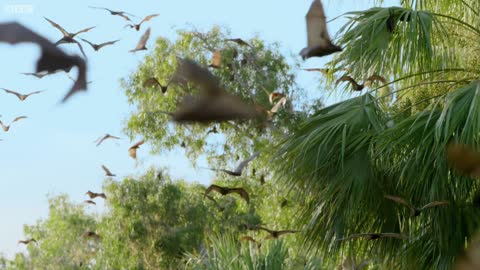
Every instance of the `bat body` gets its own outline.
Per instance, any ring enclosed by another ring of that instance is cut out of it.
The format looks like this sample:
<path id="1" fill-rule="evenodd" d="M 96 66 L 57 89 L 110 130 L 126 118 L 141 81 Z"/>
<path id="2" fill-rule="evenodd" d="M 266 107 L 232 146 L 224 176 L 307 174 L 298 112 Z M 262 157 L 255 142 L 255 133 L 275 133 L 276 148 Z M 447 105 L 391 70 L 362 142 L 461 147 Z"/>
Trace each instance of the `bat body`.
<path id="1" fill-rule="evenodd" d="M 116 176 L 115 174 L 111 173 L 111 172 L 106 166 L 102 165 L 102 169 L 104 170 L 106 176 L 108 177 L 112 177 Z"/>
<path id="2" fill-rule="evenodd" d="M 107 198 L 105 194 L 103 193 L 96 193 L 89 190 L 90 191 L 87 191 L 86 195 L 87 195 L 91 198 L 89 199 L 94 199 L 98 197 L 105 199 Z"/>
<path id="3" fill-rule="evenodd" d="M 86 65 L 84 60 L 77 56 L 72 56 L 68 55 L 45 38 L 39 35 L 27 28 L 17 23 L 4 23 L 0 25 L 0 42 L 5 42 L 10 44 L 27 43 L 35 43 L 39 45 L 41 49 L 41 55 L 36 65 L 36 72 L 54 72 L 60 70 L 68 70 L 77 65 L 79 71 L 77 79 L 72 87 L 62 100 L 64 102 L 70 97 L 78 91 L 86 89 Z"/>
<path id="4" fill-rule="evenodd" d="M 36 239 L 32 238 L 25 240 L 20 240 L 19 239 L 18 244 L 22 244 L 27 245 L 31 243 L 37 243 Z"/>
<path id="5" fill-rule="evenodd" d="M 81 40 L 82 40 L 90 45 L 95 51 L 99 51 L 102 48 L 109 45 L 112 45 L 119 41 L 119 40 L 110 41 L 99 44 L 95 44 L 85 39 L 81 38 Z"/>
<path id="6" fill-rule="evenodd" d="M 219 80 L 208 70 L 201 67 L 193 61 L 180 59 L 178 68 L 172 80 L 175 82 L 184 84 L 188 81 L 196 85 L 200 90 L 200 95 L 194 97 L 189 95 L 186 96 L 173 115 L 173 120 L 177 122 L 198 122 L 203 123 L 218 122 L 239 119 L 250 119 L 258 117 L 255 107 L 245 103 L 241 99 L 226 92 L 220 84 Z"/>
<path id="7" fill-rule="evenodd" d="M 386 195 L 384 197 L 395 202 L 403 205 L 409 208 L 410 210 L 410 214 L 413 218 L 418 216 L 426 209 L 435 207 L 448 205 L 450 203 L 447 201 L 434 201 L 427 204 L 422 207 L 416 207 L 413 205 L 409 203 L 404 199 L 400 197 L 396 196 Z"/>
<path id="8" fill-rule="evenodd" d="M 206 189 L 205 194 L 208 195 L 211 191 L 215 191 L 219 193 L 224 196 L 229 194 L 234 193 L 238 194 L 242 198 L 248 203 L 249 203 L 249 196 L 248 192 L 244 191 L 246 190 L 242 188 L 232 188 L 224 187 L 212 184 Z"/>
<path id="9" fill-rule="evenodd" d="M 115 11 L 107 8 L 101 7 L 94 7 L 90 6 L 89 8 L 96 9 L 100 9 L 108 11 L 111 15 L 115 16 L 119 16 L 123 18 L 128 21 L 131 21 L 131 19 L 126 15 L 135 16 L 126 12 L 120 11 Z"/>
<path id="10" fill-rule="evenodd" d="M 150 36 L 150 28 L 148 28 L 144 34 L 142 36 L 137 45 L 134 49 L 130 50 L 129 52 L 133 53 L 139 51 L 143 50 L 147 50 L 146 44 Z"/>
<path id="11" fill-rule="evenodd" d="M 343 50 L 338 46 L 333 44 L 328 33 L 326 22 L 326 18 L 323 6 L 320 0 L 314 0 L 306 16 L 308 41 L 307 47 L 301 50 L 300 54 L 304 60 L 313 57 L 320 57 L 328 55 Z"/>

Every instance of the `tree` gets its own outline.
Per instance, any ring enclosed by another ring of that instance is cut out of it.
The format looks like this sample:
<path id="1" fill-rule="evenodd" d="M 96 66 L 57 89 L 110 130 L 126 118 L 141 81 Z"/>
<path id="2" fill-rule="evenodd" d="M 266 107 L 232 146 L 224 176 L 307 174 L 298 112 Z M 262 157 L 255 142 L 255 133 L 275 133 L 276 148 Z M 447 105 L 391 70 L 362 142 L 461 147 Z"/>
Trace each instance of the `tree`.
<path id="1" fill-rule="evenodd" d="M 283 143 L 276 160 L 276 171 L 283 183 L 308 192 L 310 199 L 298 224 L 306 224 L 305 241 L 323 252 L 329 260 L 339 262 L 342 251 L 360 257 L 368 256 L 386 268 L 403 269 L 450 269 L 457 255 L 464 247 L 467 239 L 480 228 L 477 217 L 479 208 L 473 203 L 479 191 L 478 183 L 453 171 L 447 166 L 445 150 L 448 142 L 457 141 L 478 147 L 480 143 L 477 136 L 480 113 L 478 71 L 474 69 L 478 62 L 477 41 L 479 37 L 478 1 L 446 1 L 442 2 L 426 0 L 412 1 L 404 0 L 401 7 L 377 8 L 350 13 L 351 19 L 340 32 L 339 44 L 345 49 L 328 64 L 332 70 L 347 68 L 355 79 L 377 74 L 391 78 L 390 95 L 394 97 L 392 103 L 384 103 L 385 94 L 378 91 L 386 86 L 380 86 L 358 96 L 323 109 L 303 123 L 297 132 Z M 385 198 L 386 194 L 400 196 L 415 205 L 421 206 L 435 200 L 448 200 L 450 205 L 426 210 L 416 217 L 410 217 L 408 209 Z M 409 237 L 405 241 L 386 238 L 374 241 L 357 240 L 345 241 L 339 240 L 354 233 L 400 232 Z M 389 31 L 389 21 L 395 25 L 395 31 Z"/>

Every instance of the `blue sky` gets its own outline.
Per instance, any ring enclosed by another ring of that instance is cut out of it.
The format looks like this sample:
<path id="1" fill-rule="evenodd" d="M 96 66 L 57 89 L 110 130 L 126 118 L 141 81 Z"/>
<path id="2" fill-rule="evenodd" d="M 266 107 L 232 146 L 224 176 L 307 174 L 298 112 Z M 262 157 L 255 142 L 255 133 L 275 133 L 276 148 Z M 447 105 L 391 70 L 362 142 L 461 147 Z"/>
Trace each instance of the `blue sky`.
<path id="1" fill-rule="evenodd" d="M 25 115 L 29 118 L 14 124 L 8 133 L 0 132 L 0 159 L 2 172 L 0 178 L 0 214 L 3 218 L 0 224 L 0 252 L 10 256 L 15 252 L 23 249 L 16 242 L 23 237 L 23 224 L 31 224 L 48 214 L 47 194 L 56 195 L 66 192 L 74 201 L 83 202 L 87 190 L 100 191 L 103 179 L 102 163 L 118 175 L 117 180 L 127 175 L 139 175 L 151 166 L 169 167 L 173 177 L 204 183 L 209 183 L 211 175 L 208 171 L 189 167 L 181 149 L 159 155 L 149 155 L 148 144 L 139 150 L 139 158 L 137 163 L 128 156 L 127 149 L 133 143 L 122 133 L 123 126 L 132 109 L 128 104 L 119 83 L 120 79 L 129 75 L 142 60 L 145 53 L 129 54 L 128 50 L 133 49 L 142 33 L 123 27 L 126 23 L 122 18 L 110 15 L 105 11 L 89 9 L 88 6 L 102 6 L 117 10 L 123 10 L 141 17 L 153 13 L 161 15 L 144 24 L 142 31 L 151 26 L 152 34 L 147 47 L 153 47 L 155 37 L 174 38 L 175 29 L 186 28 L 190 24 L 201 30 L 207 30 L 215 24 L 230 27 L 233 37 L 247 38 L 255 34 L 270 42 L 279 42 L 284 55 L 296 55 L 306 44 L 305 13 L 312 1 L 245 0 L 241 1 L 221 0 L 186 0 L 164 1 L 139 0 L 133 1 L 93 0 L 77 1 L 31 0 L 14 1 L 2 0 L 0 4 L 0 17 L 2 22 L 17 21 L 44 35 L 54 41 L 62 37 L 60 32 L 49 25 L 42 17 L 47 17 L 63 26 L 67 31 L 74 32 L 87 27 L 96 26 L 93 30 L 80 36 L 95 43 L 121 39 L 119 43 L 95 53 L 88 45 L 84 45 L 89 61 L 89 80 L 93 81 L 86 93 L 75 96 L 65 104 L 58 104 L 72 83 L 63 72 L 40 80 L 19 74 L 34 71 L 34 63 L 39 53 L 38 48 L 32 45 L 11 46 L 1 43 L 0 87 L 26 92 L 41 90 L 47 91 L 21 102 L 13 96 L 0 91 L 0 120 L 8 122 L 18 115 Z M 367 9 L 374 1 L 342 0 L 324 2 L 328 17 L 333 18 L 347 11 Z M 309 90 L 312 96 L 319 96 L 323 93 L 318 87 L 319 75 L 299 71 L 298 81 L 301 86 Z M 106 132 L 124 138 L 117 143 L 108 141 L 98 148 L 92 142 Z M 326 59 L 313 59 L 304 63 L 302 67 L 320 67 Z M 328 25 L 332 35 L 341 26 L 342 20 L 337 20 Z M 28 5 L 30 9 L 23 12 L 13 12 L 12 6 Z M 79 53 L 75 45 L 61 45 L 69 53 Z M 338 101 L 338 97 L 328 97 L 328 103 Z"/>

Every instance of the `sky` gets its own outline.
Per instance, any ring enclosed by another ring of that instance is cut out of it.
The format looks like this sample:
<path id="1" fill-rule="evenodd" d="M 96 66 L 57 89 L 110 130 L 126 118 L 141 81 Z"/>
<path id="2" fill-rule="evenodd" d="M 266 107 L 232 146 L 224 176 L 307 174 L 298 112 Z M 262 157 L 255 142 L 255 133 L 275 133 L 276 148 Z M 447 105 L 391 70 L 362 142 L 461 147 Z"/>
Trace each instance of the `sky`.
<path id="1" fill-rule="evenodd" d="M 42 18 L 46 17 L 62 25 L 67 31 L 74 32 L 87 27 L 96 26 L 90 32 L 81 34 L 82 38 L 97 43 L 120 39 L 117 44 L 95 52 L 87 44 L 83 44 L 88 58 L 88 79 L 92 81 L 87 92 L 76 95 L 64 104 L 58 103 L 72 85 L 64 72 L 40 79 L 19 74 L 23 72 L 34 72 L 35 63 L 39 53 L 38 47 L 28 44 L 16 46 L 1 44 L 0 87 L 24 93 L 40 90 L 47 90 L 22 102 L 14 96 L 0 91 L 0 120 L 8 123 L 17 116 L 24 115 L 28 118 L 13 124 L 9 132 L 0 132 L 0 217 L 0 252 L 9 257 L 25 249 L 16 242 L 23 237 L 23 224 L 32 224 L 48 215 L 48 197 L 66 193 L 72 200 L 80 203 L 86 199 L 86 190 L 100 191 L 105 177 L 100 165 L 105 164 L 116 176 L 117 181 L 128 175 L 139 175 L 151 167 L 168 167 L 173 178 L 209 184 L 212 175 L 206 170 L 192 168 L 180 149 L 155 155 L 150 154 L 148 144 L 139 149 L 137 162 L 128 156 L 128 149 L 138 138 L 131 142 L 123 132 L 124 124 L 134 108 L 129 105 L 119 82 L 134 71 L 148 51 L 132 54 L 127 51 L 133 49 L 146 28 L 151 26 L 152 32 L 147 47 L 152 47 L 156 37 L 175 38 L 175 30 L 194 26 L 198 29 L 207 31 L 214 25 L 226 26 L 231 30 L 232 36 L 247 39 L 255 34 L 270 43 L 279 42 L 282 53 L 291 59 L 306 45 L 305 14 L 311 4 L 311 0 L 244 0 L 240 1 L 224 0 L 186 0 L 164 1 L 141 0 L 129 1 L 101 0 L 67 1 L 47 0 L 0 0 L 0 22 L 17 21 L 53 41 L 60 39 L 62 34 Z M 329 19 L 349 11 L 363 10 L 372 6 L 373 0 L 326 0 L 323 5 Z M 96 6 L 125 11 L 140 17 L 155 13 L 161 14 L 143 25 L 140 33 L 125 27 L 126 21 L 105 11 L 92 9 L 87 6 Z M 297 81 L 312 97 L 324 96 L 323 90 L 318 88 L 320 75 L 299 71 Z M 108 141 L 98 148 L 93 141 L 106 133 L 122 137 L 118 142 Z M 327 59 L 310 59 L 302 64 L 302 68 L 321 67 Z M 328 25 L 332 36 L 341 26 L 345 20 L 335 20 Z M 71 54 L 79 54 L 78 47 L 68 44 L 60 47 Z M 341 97 L 330 96 L 324 98 L 328 104 L 339 101 Z M 98 208 L 87 206 L 92 213 L 103 209 L 101 203 Z M 395 3 L 391 0 L 384 4 L 389 6 Z"/>

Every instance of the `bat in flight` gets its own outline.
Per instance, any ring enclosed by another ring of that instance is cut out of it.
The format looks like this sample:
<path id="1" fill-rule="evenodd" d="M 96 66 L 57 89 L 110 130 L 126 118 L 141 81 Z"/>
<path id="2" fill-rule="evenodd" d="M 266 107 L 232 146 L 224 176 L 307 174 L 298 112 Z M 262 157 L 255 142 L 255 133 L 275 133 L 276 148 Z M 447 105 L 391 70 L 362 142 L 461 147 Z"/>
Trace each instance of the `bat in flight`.
<path id="1" fill-rule="evenodd" d="M 35 43 L 39 45 L 41 49 L 41 55 L 36 64 L 36 72 L 46 72 L 48 73 L 60 70 L 68 70 L 74 66 L 78 66 L 78 76 L 74 84 L 70 90 L 61 101 L 64 102 L 74 94 L 81 90 L 86 90 L 87 86 L 86 81 L 86 75 L 87 71 L 85 62 L 81 57 L 75 56 L 71 56 L 65 53 L 44 37 L 17 23 L 4 23 L 0 25 L 0 42 L 5 42 L 10 44 L 27 43 Z"/>
<path id="2" fill-rule="evenodd" d="M 105 140 L 111 139 L 115 139 L 117 140 L 121 138 L 114 136 L 113 136 L 107 133 L 103 136 L 99 138 L 94 142 L 98 143 L 96 145 L 97 147 L 102 144 Z"/>
<path id="3" fill-rule="evenodd" d="M 363 233 L 361 234 L 354 234 L 349 236 L 345 238 L 338 239 L 337 241 L 354 240 L 354 239 L 363 238 L 367 240 L 375 240 L 383 238 L 393 238 L 403 240 L 407 238 L 405 235 L 397 233 Z"/>
<path id="4" fill-rule="evenodd" d="M 242 236 L 240 239 L 240 241 L 245 242 L 250 242 L 256 244 L 259 249 L 261 246 L 261 242 L 258 241 L 253 238 L 254 237 L 248 236 Z"/>
<path id="5" fill-rule="evenodd" d="M 400 197 L 396 196 L 389 195 L 385 195 L 384 197 L 397 203 L 405 206 L 410 209 L 410 214 L 413 218 L 418 216 L 426 209 L 435 207 L 448 205 L 450 203 L 447 201 L 434 201 L 427 204 L 419 208 L 409 203 L 404 199 Z"/>
<path id="6" fill-rule="evenodd" d="M 89 44 L 95 51 L 99 51 L 102 48 L 106 46 L 112 45 L 119 41 L 119 40 L 110 41 L 99 44 L 95 44 L 85 39 L 81 38 L 81 40 Z"/>
<path id="7" fill-rule="evenodd" d="M 212 184 L 205 190 L 205 195 L 208 195 L 211 191 L 215 191 L 219 193 L 224 196 L 228 194 L 234 193 L 238 194 L 242 198 L 248 203 L 249 203 L 249 195 L 247 191 L 243 188 L 232 188 L 224 187 Z"/>
<path id="8" fill-rule="evenodd" d="M 6 93 L 14 95 L 21 101 L 22 101 L 26 100 L 29 96 L 43 92 L 44 91 L 36 91 L 26 94 L 21 94 L 12 90 L 7 89 L 3 88 L 0 88 L 6 92 Z"/>
<path id="9" fill-rule="evenodd" d="M 226 41 L 234 42 L 235 43 L 241 46 L 245 46 L 252 47 L 251 45 L 242 39 L 240 38 L 232 38 L 230 39 L 226 39 Z"/>
<path id="10" fill-rule="evenodd" d="M 96 204 L 93 200 L 92 200 L 84 200 L 84 203 L 89 204 L 97 205 Z"/>
<path id="11" fill-rule="evenodd" d="M 260 152 L 256 152 L 245 160 L 241 161 L 233 171 L 232 170 L 222 169 L 218 169 L 206 168 L 213 171 L 219 171 L 227 173 L 228 175 L 235 176 L 241 176 L 243 171 L 248 164 L 250 162 L 254 159 L 258 157 L 260 154 Z"/>
<path id="12" fill-rule="evenodd" d="M 132 21 L 131 20 L 127 15 L 134 16 L 136 16 L 135 15 L 127 13 L 128 12 L 119 11 L 115 11 L 107 8 L 101 7 L 88 6 L 90 7 L 88 8 L 96 9 L 100 9 L 108 11 L 111 15 L 115 16 L 119 16 L 123 18 L 128 21 Z"/>
<path id="13" fill-rule="evenodd" d="M 0 126 L 3 130 L 4 132 L 8 132 L 10 129 L 11 125 L 15 122 L 19 121 L 19 120 L 27 118 L 27 116 L 21 116 L 14 118 L 10 124 L 9 125 L 5 125 L 1 120 L 0 122 Z"/>
<path id="14" fill-rule="evenodd" d="M 20 240 L 19 239 L 18 244 L 22 244 L 27 245 L 31 243 L 37 243 L 36 239 L 32 238 L 25 240 Z"/>
<path id="15" fill-rule="evenodd" d="M 259 117 L 255 107 L 246 103 L 239 98 L 226 92 L 220 84 L 219 80 L 208 70 L 201 67 L 193 61 L 180 59 L 178 68 L 173 78 L 174 82 L 183 84 L 190 81 L 200 89 L 200 95 L 194 97 L 189 95 L 184 98 L 181 104 L 177 107 L 177 111 L 172 114 L 174 122 L 194 122 L 205 123 L 225 121 L 240 119 L 251 119 Z"/>
<path id="16" fill-rule="evenodd" d="M 106 176 L 109 177 L 115 177 L 116 175 L 111 172 L 106 166 L 103 165 L 101 166 L 103 170 L 104 171 Z"/>
<path id="17" fill-rule="evenodd" d="M 298 230 L 281 230 L 275 231 L 277 230 L 271 230 L 267 228 L 260 226 L 259 225 L 258 230 L 263 230 L 269 233 L 269 237 L 268 235 L 265 239 L 277 239 L 281 236 L 287 234 L 291 234 L 299 232 Z"/>
<path id="18" fill-rule="evenodd" d="M 159 86 L 163 94 L 165 94 L 168 89 L 169 86 L 171 82 L 171 80 L 165 85 L 163 85 L 159 82 L 157 78 L 153 77 L 151 77 L 146 81 L 143 83 L 144 87 L 154 87 Z"/>
<path id="19" fill-rule="evenodd" d="M 134 49 L 133 49 L 128 52 L 134 53 L 138 51 L 145 50 L 147 50 L 146 45 L 147 42 L 150 36 L 150 28 L 148 28 L 144 34 L 142 36 L 137 45 Z"/>
<path id="20" fill-rule="evenodd" d="M 461 173 L 468 176 L 476 178 L 480 177 L 480 153 L 474 150 L 473 147 L 463 144 L 454 143 L 450 143 L 447 147 L 446 153 L 449 166 L 455 169 Z"/>
<path id="21" fill-rule="evenodd" d="M 82 54 L 85 58 L 87 58 L 82 46 L 81 45 L 78 41 L 74 39 L 78 34 L 90 31 L 90 30 L 95 28 L 96 27 L 91 27 L 83 29 L 75 33 L 71 33 L 67 31 L 61 26 L 53 21 L 45 17 L 44 17 L 51 25 L 60 31 L 63 35 L 63 37 L 54 44 L 57 45 L 69 43 L 72 43 L 76 44 L 79 48 Z"/>
<path id="22" fill-rule="evenodd" d="M 88 231 L 81 235 L 85 238 L 92 238 L 96 240 L 101 240 L 102 237 L 96 233 L 92 231 Z"/>
<path id="23" fill-rule="evenodd" d="M 129 151 L 129 155 L 134 159 L 138 158 L 137 157 L 137 150 L 143 143 L 144 145 L 144 140 L 140 140 L 140 141 L 131 146 L 128 151 Z"/>
<path id="24" fill-rule="evenodd" d="M 320 0 L 314 0 L 311 5 L 309 10 L 306 15 L 307 31 L 307 47 L 301 50 L 300 54 L 304 60 L 313 57 L 320 57 L 324 56 L 329 55 L 336 52 L 342 51 L 342 48 L 332 43 L 331 39 L 329 35 L 326 22 L 326 18 L 322 3 Z"/>
<path id="25" fill-rule="evenodd" d="M 98 197 L 105 199 L 106 199 L 106 195 L 103 193 L 96 193 L 89 190 L 89 191 L 86 192 L 86 196 L 87 195 L 91 198 L 89 199 L 94 199 Z"/>
<path id="26" fill-rule="evenodd" d="M 141 26 L 143 23 L 148 21 L 155 17 L 159 16 L 161 14 L 151 14 L 153 15 L 149 15 L 144 18 L 140 23 L 136 24 L 128 24 L 124 27 L 129 27 L 136 30 L 137 31 L 139 31 L 141 27 Z"/>
<path id="27" fill-rule="evenodd" d="M 353 90 L 357 91 L 361 91 L 366 87 L 368 87 L 376 81 L 379 81 L 385 84 L 386 83 L 386 79 L 384 77 L 377 75 L 373 75 L 367 78 L 363 84 L 361 84 L 357 83 L 351 76 L 344 75 L 346 76 L 343 76 L 336 81 L 336 84 L 337 86 L 340 82 L 347 81 L 350 83 L 351 83 Z"/>

